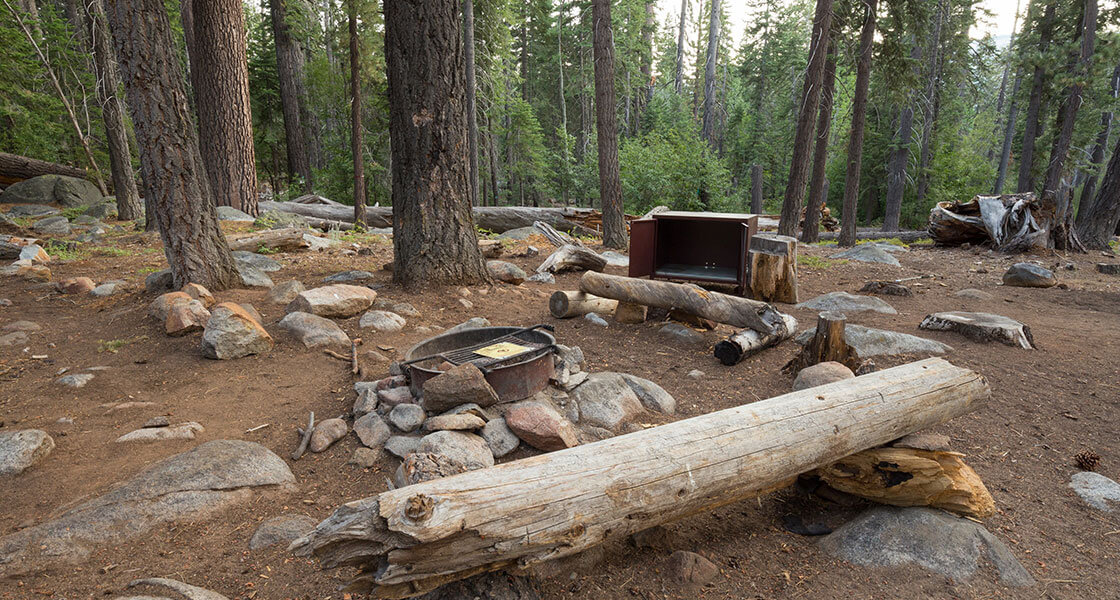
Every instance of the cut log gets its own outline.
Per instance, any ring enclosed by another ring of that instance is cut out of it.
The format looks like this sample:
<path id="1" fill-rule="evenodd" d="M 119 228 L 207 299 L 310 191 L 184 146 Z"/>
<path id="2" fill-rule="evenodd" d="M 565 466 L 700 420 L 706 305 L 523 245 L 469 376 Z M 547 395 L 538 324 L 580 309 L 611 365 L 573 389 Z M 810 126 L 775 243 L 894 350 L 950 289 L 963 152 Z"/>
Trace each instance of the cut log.
<path id="1" fill-rule="evenodd" d="M 255 252 L 262 247 L 272 250 L 281 251 L 294 251 L 309 248 L 311 244 L 303 237 L 307 230 L 297 228 L 280 229 L 263 231 L 247 235 L 229 238 L 228 243 L 231 250 L 235 251 L 242 250 Z"/>
<path id="2" fill-rule="evenodd" d="M 994 500 L 980 478 L 971 467 L 964 463 L 961 453 L 893 447 L 871 449 L 848 456 L 819 470 L 818 474 L 823 481 L 838 490 L 885 504 L 900 506 L 929 506 L 976 518 L 986 518 L 995 513 Z"/>
<path id="3" fill-rule="evenodd" d="M 991 393 L 983 376 L 940 359 L 927 359 L 864 376 L 784 395 L 565 450 L 396 489 L 344 505 L 293 546 L 301 554 L 314 553 L 326 567 L 355 566 L 361 571 L 346 590 L 385 598 L 413 597 L 453 580 L 503 568 L 523 568 L 580 552 L 603 542 L 752 497 L 841 458 L 972 411 L 986 402 Z"/>
<path id="4" fill-rule="evenodd" d="M 38 176 L 47 174 L 60 175 L 85 179 L 89 178 L 85 170 L 72 167 L 8 153 L 0 152 L 0 185 L 8 185 Z"/>
<path id="5" fill-rule="evenodd" d="M 625 302 L 618 302 L 614 312 L 614 318 L 617 322 L 627 324 L 637 324 L 644 323 L 647 317 L 648 307 L 644 305 Z"/>
<path id="6" fill-rule="evenodd" d="M 714 355 L 723 365 L 732 366 L 764 349 L 774 346 L 790 337 L 796 332 L 797 322 L 795 318 L 787 314 L 782 314 L 783 325 L 771 334 L 764 334 L 748 329 L 736 333 L 715 345 Z"/>
<path id="7" fill-rule="evenodd" d="M 568 245 L 584 247 L 582 242 L 564 233 L 559 232 L 554 228 L 546 223 L 536 220 L 533 224 L 533 228 L 540 233 L 554 246 L 558 248 Z"/>
<path id="8" fill-rule="evenodd" d="M 580 290 L 599 296 L 669 310 L 681 310 L 719 323 L 748 328 L 767 334 L 773 333 L 783 322 L 781 313 L 767 303 L 709 291 L 696 286 L 588 272 L 581 277 Z"/>
<path id="9" fill-rule="evenodd" d="M 501 207 L 473 207 L 472 212 L 475 226 L 495 233 L 501 233 L 513 229 L 532 226 L 535 221 L 540 221 L 549 225 L 560 231 L 593 234 L 595 232 L 586 228 L 581 224 L 583 218 L 591 213 L 591 209 L 571 208 Z M 259 211 L 276 210 L 326 220 L 353 224 L 353 206 L 320 203 L 312 204 L 286 202 L 264 201 L 259 203 Z M 392 207 L 366 207 L 365 225 L 370 228 L 392 228 Z"/>
<path id="10" fill-rule="evenodd" d="M 749 248 L 750 270 L 750 289 L 754 299 L 770 302 L 798 303 L 796 260 L 797 240 L 793 237 L 767 233 L 760 233 L 751 237 Z"/>
<path id="11" fill-rule="evenodd" d="M 548 257 L 537 269 L 538 273 L 550 272 L 559 273 L 575 270 L 596 271 L 602 271 L 607 265 L 606 259 L 588 248 L 572 245 L 563 245 Z"/>
<path id="12" fill-rule="evenodd" d="M 618 300 L 603 298 L 577 291 L 556 291 L 551 296 L 549 302 L 549 310 L 554 318 L 568 318 L 580 316 L 593 312 L 600 314 L 609 314 L 616 310 Z"/>
<path id="13" fill-rule="evenodd" d="M 478 243 L 481 252 L 484 258 L 489 259 L 495 259 L 500 257 L 503 253 L 504 249 L 500 240 L 480 239 Z"/>
<path id="14" fill-rule="evenodd" d="M 1029 326 L 1007 317 L 989 313 L 953 311 L 930 314 L 925 317 L 918 327 L 924 330 L 955 331 L 975 341 L 984 342 L 996 341 L 1007 345 L 1016 346 L 1026 349 L 1034 349 L 1033 338 Z"/>
<path id="15" fill-rule="evenodd" d="M 834 361 L 843 364 L 855 372 L 860 368 L 861 362 L 856 349 L 847 344 L 845 337 L 846 316 L 833 311 L 826 311 L 819 314 L 815 334 L 802 349 L 798 356 L 793 359 L 782 368 L 784 373 L 795 375 L 802 369 L 823 362 Z"/>

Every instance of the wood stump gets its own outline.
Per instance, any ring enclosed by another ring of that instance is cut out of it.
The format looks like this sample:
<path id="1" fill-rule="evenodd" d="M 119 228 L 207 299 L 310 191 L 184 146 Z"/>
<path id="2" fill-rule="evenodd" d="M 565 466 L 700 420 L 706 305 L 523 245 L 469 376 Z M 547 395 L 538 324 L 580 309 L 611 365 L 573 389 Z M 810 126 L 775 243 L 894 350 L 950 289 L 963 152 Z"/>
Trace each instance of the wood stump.
<path id="1" fill-rule="evenodd" d="M 637 324 L 644 323 L 647 317 L 648 307 L 644 305 L 626 302 L 618 302 L 614 312 L 614 318 L 617 322 L 627 324 Z"/>
<path id="2" fill-rule="evenodd" d="M 804 347 L 798 356 L 793 359 L 782 368 L 784 373 L 795 375 L 802 369 L 822 362 L 833 361 L 843 364 L 855 372 L 860 366 L 861 361 L 855 349 L 847 344 L 845 337 L 846 317 L 841 313 L 830 311 L 826 311 L 819 314 L 815 334 Z"/>
<path id="3" fill-rule="evenodd" d="M 760 233 L 752 236 L 749 247 L 750 273 L 750 291 L 756 300 L 798 303 L 796 260 L 797 241 L 794 237 L 765 233 Z"/>

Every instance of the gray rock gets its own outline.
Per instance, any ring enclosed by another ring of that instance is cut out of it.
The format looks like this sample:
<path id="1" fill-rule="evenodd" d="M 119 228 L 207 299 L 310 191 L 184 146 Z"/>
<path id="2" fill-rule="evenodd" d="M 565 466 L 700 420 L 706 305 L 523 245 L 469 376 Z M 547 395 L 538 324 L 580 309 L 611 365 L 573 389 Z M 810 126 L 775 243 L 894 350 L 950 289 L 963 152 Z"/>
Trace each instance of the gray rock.
<path id="1" fill-rule="evenodd" d="M 702 334 L 686 326 L 676 323 L 667 323 L 658 330 L 658 335 L 668 342 L 689 347 L 697 348 L 706 345 L 706 339 Z"/>
<path id="2" fill-rule="evenodd" d="M 628 267 L 630 260 L 628 256 L 612 250 L 608 250 L 601 253 L 601 256 L 607 260 L 607 265 L 615 267 Z"/>
<path id="3" fill-rule="evenodd" d="M 56 445 L 53 440 L 45 431 L 34 429 L 0 432 L 0 476 L 6 476 L 17 475 L 49 455 Z"/>
<path id="4" fill-rule="evenodd" d="M 417 318 L 421 316 L 421 314 L 412 304 L 405 302 L 393 303 L 389 308 L 394 312 L 402 316 L 412 318 Z"/>
<path id="5" fill-rule="evenodd" d="M 973 288 L 965 288 L 954 293 L 954 297 L 976 300 L 988 301 L 994 298 L 992 294 Z"/>
<path id="6" fill-rule="evenodd" d="M 195 422 L 187 422 L 167 427 L 144 427 L 118 437 L 115 441 L 119 443 L 177 440 L 194 440 L 199 433 L 204 431 L 203 426 Z"/>
<path id="7" fill-rule="evenodd" d="M 397 435 L 389 438 L 385 444 L 384 448 L 391 454 L 399 458 L 403 459 L 417 450 L 422 439 L 418 437 Z"/>
<path id="8" fill-rule="evenodd" d="M 274 284 L 270 277 L 263 271 L 243 263 L 234 261 L 242 281 L 243 286 L 248 287 L 254 287 L 273 288 Z"/>
<path id="9" fill-rule="evenodd" d="M 586 362 L 585 355 L 579 346 L 568 346 L 561 344 L 557 344 L 555 349 L 557 360 L 557 364 L 565 367 L 572 373 L 576 373 L 583 370 Z"/>
<path id="10" fill-rule="evenodd" d="M 68 374 L 58 378 L 56 383 L 74 388 L 82 388 L 91 381 L 95 376 L 91 373 L 76 373 L 74 374 Z"/>
<path id="11" fill-rule="evenodd" d="M 349 429 L 345 421 L 339 418 L 330 418 L 315 424 L 308 448 L 311 452 L 319 453 L 324 451 L 347 434 Z"/>
<path id="12" fill-rule="evenodd" d="M 147 293 L 161 293 L 173 287 L 173 275 L 169 268 L 149 274 L 145 279 L 145 289 Z"/>
<path id="13" fill-rule="evenodd" d="M 239 306 L 255 321 L 259 324 L 263 324 L 263 317 L 252 304 L 248 303 L 241 303 L 237 305 Z"/>
<path id="14" fill-rule="evenodd" d="M 17 260 L 24 260 L 31 261 L 33 264 L 47 262 L 49 261 L 49 257 L 41 246 L 37 244 L 29 244 L 20 249 Z"/>
<path id="15" fill-rule="evenodd" d="M 886 264 L 894 266 L 900 266 L 898 259 L 888 252 L 877 246 L 869 244 L 862 244 L 841 252 L 831 255 L 831 258 L 838 259 L 844 259 L 862 262 Z"/>
<path id="16" fill-rule="evenodd" d="M 499 401 L 497 394 L 489 384 L 480 370 L 471 363 L 465 363 L 424 382 L 422 398 L 424 408 L 429 411 L 439 413 L 463 404 L 473 403 L 483 407 L 492 406 Z"/>
<path id="17" fill-rule="evenodd" d="M 214 440 L 160 461 L 105 494 L 67 511 L 57 518 L 0 538 L 0 574 L 9 575 L 33 570 L 32 558 L 48 563 L 83 560 L 94 546 L 102 544 L 121 544 L 164 523 L 201 520 L 234 503 L 249 500 L 255 495 L 251 488 L 294 484 L 294 477 L 284 461 L 260 444 L 238 440 Z"/>
<path id="18" fill-rule="evenodd" d="M 297 214 L 274 210 L 269 210 L 259 215 L 253 224 L 259 227 L 266 227 L 270 229 L 279 229 L 291 227 L 302 228 L 308 227 L 307 219 L 303 216 Z"/>
<path id="19" fill-rule="evenodd" d="M 705 373 L 698 369 L 691 369 L 686 376 L 692 379 L 700 379 L 704 377 Z"/>
<path id="20" fill-rule="evenodd" d="M 374 310 L 366 313 L 360 318 L 359 325 L 362 328 L 370 328 L 378 332 L 387 333 L 400 331 L 406 323 L 405 319 L 396 313 L 382 310 Z"/>
<path id="21" fill-rule="evenodd" d="M 19 331 L 1 335 L 0 336 L 0 347 L 6 347 L 27 344 L 30 340 L 30 339 L 26 332 Z"/>
<path id="22" fill-rule="evenodd" d="M 436 454 L 444 456 L 456 464 L 464 466 L 468 470 L 472 470 L 494 466 L 494 458 L 485 440 L 477 435 L 458 431 L 437 431 L 422 437 L 415 452 Z"/>
<path id="23" fill-rule="evenodd" d="M 1011 266 L 1002 277 L 1003 284 L 1007 286 L 1022 287 L 1048 288 L 1057 285 L 1058 281 L 1053 272 L 1040 266 L 1029 263 L 1016 263 Z"/>
<path id="24" fill-rule="evenodd" d="M 373 273 L 362 270 L 347 270 L 328 276 L 323 279 L 323 283 L 341 283 L 362 282 L 367 281 L 373 278 Z"/>
<path id="25" fill-rule="evenodd" d="M 236 263 L 265 272 L 273 272 L 278 271 L 283 267 L 278 261 L 263 255 L 253 252 L 241 250 L 231 252 Z"/>
<path id="26" fill-rule="evenodd" d="M 248 214 L 236 208 L 229 206 L 217 206 L 216 211 L 219 221 L 226 221 L 251 223 L 255 221 L 255 218 Z"/>
<path id="27" fill-rule="evenodd" d="M 306 312 L 325 317 L 349 318 L 369 308 L 377 296 L 376 292 L 366 287 L 343 284 L 333 284 L 304 291 L 300 293 L 286 307 L 286 312 Z"/>
<path id="28" fill-rule="evenodd" d="M 495 458 L 500 458 L 507 455 L 516 449 L 520 445 L 520 440 L 509 427 L 504 417 L 488 421 L 482 430 L 481 435 L 488 445 L 492 453 Z"/>
<path id="29" fill-rule="evenodd" d="M 175 592 L 188 600 L 229 600 L 227 597 L 209 590 L 174 580 L 162 578 L 148 578 L 131 581 L 128 585 L 129 588 L 142 585 L 166 588 Z M 149 596 L 143 596 L 141 597 L 132 597 L 143 600 L 153 598 Z M 160 596 L 154 600 L 170 600 L 164 596 Z"/>
<path id="30" fill-rule="evenodd" d="M 522 241 L 527 239 L 538 231 L 532 226 L 527 226 L 508 230 L 495 237 L 501 240 L 513 240 Z"/>
<path id="31" fill-rule="evenodd" d="M 39 218 L 44 217 L 57 215 L 61 214 L 59 210 L 48 206 L 32 205 L 15 205 L 6 213 L 6 216 L 18 218 L 23 217 Z"/>
<path id="32" fill-rule="evenodd" d="M 847 379 L 854 378 L 855 374 L 846 366 L 838 362 L 832 361 L 826 361 L 805 368 L 798 372 L 793 384 L 793 391 L 797 391 Z"/>
<path id="33" fill-rule="evenodd" d="M 415 403 L 415 399 L 412 395 L 409 386 L 386 389 L 376 391 L 379 406 L 382 411 L 390 411 L 395 407 L 401 404 L 411 403 Z"/>
<path id="34" fill-rule="evenodd" d="M 278 322 L 279 328 L 287 332 L 307 348 L 330 347 L 350 347 L 350 337 L 332 320 L 305 312 L 291 312 Z"/>
<path id="35" fill-rule="evenodd" d="M 346 463 L 356 465 L 362 468 L 371 468 L 376 466 L 379 457 L 378 452 L 372 449 L 364 447 L 360 447 L 355 449 L 351 457 Z"/>
<path id="36" fill-rule="evenodd" d="M 572 391 L 572 398 L 579 405 L 580 422 L 618 432 L 620 428 L 642 412 L 642 405 L 637 396 L 622 376 L 616 373 L 596 373 L 589 376 L 587 380 Z"/>
<path id="37" fill-rule="evenodd" d="M 986 530 L 981 524 L 935 509 L 911 507 L 907 508 L 880 506 L 868 510 L 822 539 L 820 543 L 825 550 L 853 563 L 866 566 L 900 567 L 908 569 L 914 564 L 959 581 L 967 581 L 977 572 L 982 558 L 991 563 L 1005 585 L 1028 586 L 1033 584 L 1034 580 L 1003 542 Z"/>
<path id="38" fill-rule="evenodd" d="M 103 282 L 94 288 L 90 293 L 95 296 L 100 297 L 106 297 L 127 291 L 128 287 L 127 282 L 120 280 L 113 280 L 111 281 Z"/>
<path id="39" fill-rule="evenodd" d="M 527 278 L 527 274 L 519 267 L 509 262 L 497 260 L 487 260 L 486 265 L 490 276 L 499 281 L 510 283 L 516 285 L 523 283 Z"/>
<path id="40" fill-rule="evenodd" d="M 672 553 L 669 558 L 667 571 L 671 579 L 679 584 L 695 586 L 702 586 L 714 580 L 719 574 L 719 567 L 703 556 L 693 552 L 679 550 Z"/>
<path id="41" fill-rule="evenodd" d="M 880 298 L 850 294 L 846 292 L 838 291 L 827 293 L 796 305 L 796 308 L 820 311 L 835 311 L 847 314 L 869 311 L 885 314 L 897 314 L 896 310 Z"/>
<path id="42" fill-rule="evenodd" d="M 105 197 L 102 201 L 91 205 L 85 210 L 83 214 L 102 220 L 110 218 L 117 218 L 119 214 L 116 202 L 115 197 Z"/>
<path id="43" fill-rule="evenodd" d="M 71 233 L 71 228 L 68 219 L 63 216 L 53 216 L 38 221 L 32 226 L 32 230 L 39 234 L 54 235 L 67 235 Z"/>
<path id="44" fill-rule="evenodd" d="M 845 341 L 855 349 L 861 358 L 868 358 L 881 355 L 918 354 L 932 354 L 939 355 L 953 350 L 951 346 L 935 341 L 908 334 L 847 324 L 845 330 Z M 795 339 L 799 344 L 804 345 L 812 338 L 815 330 L 809 329 L 798 334 Z"/>
<path id="45" fill-rule="evenodd" d="M 353 427 L 356 434 L 364 446 L 371 448 L 381 448 L 392 435 L 389 427 L 376 412 L 370 412 L 356 420 Z"/>
<path id="46" fill-rule="evenodd" d="M 366 414 L 377 410 L 378 404 L 377 390 L 371 387 L 362 389 L 358 393 L 358 397 L 355 402 L 352 411 L 356 419 Z"/>
<path id="47" fill-rule="evenodd" d="M 555 278 L 553 274 L 548 272 L 540 272 L 533 275 L 527 278 L 527 282 L 528 281 L 536 283 L 541 283 L 552 284 L 556 282 Z"/>
<path id="48" fill-rule="evenodd" d="M 905 253 L 909 252 L 909 248 L 885 242 L 872 242 L 868 241 L 857 244 L 857 246 L 870 246 L 878 248 L 886 252 L 895 253 Z"/>
<path id="49" fill-rule="evenodd" d="M 6 324 L 0 328 L 0 330 L 7 331 L 34 332 L 42 330 L 42 326 L 32 321 L 24 320 L 19 320 Z"/>
<path id="50" fill-rule="evenodd" d="M 204 329 L 202 339 L 202 352 L 205 357 L 223 360 L 239 358 L 254 354 L 260 354 L 271 350 L 273 341 L 271 337 L 256 320 L 241 307 L 231 303 L 221 303 L 214 307 Z"/>
<path id="51" fill-rule="evenodd" d="M 412 432 L 420 428 L 425 419 L 425 411 L 419 405 L 407 403 L 396 405 L 390 412 L 389 417 L 390 423 L 398 429 L 404 432 Z"/>
<path id="52" fill-rule="evenodd" d="M 146 422 L 141 426 L 144 428 L 167 427 L 171 425 L 168 417 L 164 415 L 153 417 Z"/>
<path id="53" fill-rule="evenodd" d="M 1069 486 L 1087 503 L 1094 508 L 1106 512 L 1110 512 L 1114 509 L 1109 503 L 1116 503 L 1120 506 L 1120 484 L 1099 473 L 1084 471 L 1073 474 Z"/>
<path id="54" fill-rule="evenodd" d="M 455 431 L 473 431 L 481 429 L 485 426 L 486 421 L 477 415 L 469 413 L 461 413 L 459 414 L 444 414 L 431 417 L 424 422 L 423 427 L 425 431 L 438 431 L 442 430 Z"/>
<path id="55" fill-rule="evenodd" d="M 622 378 L 638 398 L 644 408 L 656 412 L 670 415 L 675 413 L 676 402 L 674 398 L 660 386 L 652 381 L 624 373 Z"/>
<path id="56" fill-rule="evenodd" d="M 13 184 L 0 193 L 0 204 L 57 204 L 63 207 L 84 207 L 100 202 L 103 197 L 96 185 L 84 179 L 58 175 L 42 175 Z"/>
<path id="57" fill-rule="evenodd" d="M 313 529 L 318 524 L 318 520 L 304 515 L 282 515 L 265 520 L 257 528 L 249 540 L 249 549 L 255 550 L 279 544 L 286 546 L 291 542 Z"/>
<path id="58" fill-rule="evenodd" d="M 296 280 L 290 280 L 277 285 L 270 289 L 266 297 L 269 302 L 276 304 L 281 304 L 286 305 L 293 301 L 298 295 L 306 289 L 300 281 Z"/>
<path id="59" fill-rule="evenodd" d="M 446 333 L 452 333 L 465 330 L 485 327 L 489 327 L 491 325 L 488 319 L 481 317 L 473 317 L 464 322 L 447 329 Z"/>

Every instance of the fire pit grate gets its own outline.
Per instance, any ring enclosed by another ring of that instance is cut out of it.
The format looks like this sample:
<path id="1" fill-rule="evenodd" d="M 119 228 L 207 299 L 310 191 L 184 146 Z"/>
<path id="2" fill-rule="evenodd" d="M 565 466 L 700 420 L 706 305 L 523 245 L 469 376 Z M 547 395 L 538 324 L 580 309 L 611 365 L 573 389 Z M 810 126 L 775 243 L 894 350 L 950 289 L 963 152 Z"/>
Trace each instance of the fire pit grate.
<path id="1" fill-rule="evenodd" d="M 410 360 L 400 365 L 404 366 L 430 360 L 442 360 L 457 366 L 467 363 L 472 363 L 481 370 L 485 371 L 506 363 L 511 363 L 543 349 L 552 349 L 555 344 L 534 341 L 529 333 L 538 329 L 555 330 L 551 325 L 539 324 L 465 347 L 449 350 L 441 353 Z"/>

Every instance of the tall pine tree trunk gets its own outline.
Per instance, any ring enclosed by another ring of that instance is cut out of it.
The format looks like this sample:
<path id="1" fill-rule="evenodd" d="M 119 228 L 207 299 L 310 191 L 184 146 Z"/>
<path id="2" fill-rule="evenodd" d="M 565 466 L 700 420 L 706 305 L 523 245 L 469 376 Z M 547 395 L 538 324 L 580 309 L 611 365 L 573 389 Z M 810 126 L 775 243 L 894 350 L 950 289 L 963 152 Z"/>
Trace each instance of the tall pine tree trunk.
<path id="1" fill-rule="evenodd" d="M 708 41 L 705 65 L 704 86 L 704 98 L 701 137 L 715 150 L 716 146 L 714 134 L 716 115 L 715 83 L 718 58 L 720 26 L 719 13 L 719 0 L 711 0 L 711 10 L 709 24 Z"/>
<path id="2" fill-rule="evenodd" d="M 598 152 L 598 163 L 603 230 L 603 245 L 609 248 L 625 249 L 628 243 L 621 191 L 618 157 L 618 140 L 615 104 L 614 79 L 614 48 L 610 6 L 610 0 L 592 0 L 595 100 Z"/>
<path id="3" fill-rule="evenodd" d="M 478 130 L 476 108 L 475 64 L 474 33 L 474 15 L 473 0 L 463 0 L 464 40 L 464 49 L 466 77 L 466 103 L 468 134 L 469 178 L 472 206 L 477 206 L 479 202 L 478 188 L 479 184 L 478 169 Z"/>
<path id="4" fill-rule="evenodd" d="M 819 235 L 820 212 L 827 199 L 826 170 L 830 135 L 836 74 L 836 38 L 840 33 L 834 26 L 830 34 L 816 133 L 813 168 L 806 207 L 804 225 L 801 235 L 801 241 L 808 243 L 817 242 Z"/>
<path id="5" fill-rule="evenodd" d="M 863 146 L 874 34 L 876 26 L 876 0 L 867 0 L 864 19 L 861 30 L 857 61 L 857 72 L 852 110 L 852 122 L 848 148 L 840 234 L 838 238 L 838 246 L 851 246 L 855 244 L 856 232 L 857 204 L 859 193 Z"/>
<path id="6" fill-rule="evenodd" d="M 643 115 L 652 100 L 654 88 L 652 74 L 654 55 L 654 34 L 657 27 L 656 14 L 656 0 L 646 0 L 646 18 L 642 33 L 642 63 L 640 69 L 645 92 L 640 111 Z M 640 123 L 641 114 L 638 119 Z"/>
<path id="7" fill-rule="evenodd" d="M 248 77 L 245 23 L 240 0 L 193 0 L 195 47 L 191 72 L 196 73 L 195 86 L 199 119 L 199 143 L 211 188 L 211 195 L 217 205 L 231 206 L 254 216 L 257 212 L 257 186 Z"/>
<path id="8" fill-rule="evenodd" d="M 99 102 L 106 133 L 112 180 L 119 220 L 126 221 L 136 220 L 143 216 L 143 206 L 139 196 L 132 166 L 127 127 L 123 117 L 124 106 L 117 93 L 121 81 L 102 0 L 83 0 L 85 16 L 84 21 L 88 29 L 87 39 L 92 47 L 96 69 Z"/>
<path id="9" fill-rule="evenodd" d="M 460 20 L 457 0 L 398 0 L 385 3 L 385 43 L 390 113 L 394 267 L 394 279 L 410 289 L 425 285 L 480 283 L 490 281 L 479 248 L 471 212 L 467 153 L 463 48 L 460 37 Z"/>
<path id="10" fill-rule="evenodd" d="M 361 104 L 360 66 L 359 41 L 357 27 L 357 0 L 347 0 L 350 76 L 351 116 L 351 147 L 353 170 L 354 223 L 357 227 L 365 223 L 366 203 L 366 195 L 364 169 L 362 113 Z"/>
<path id="11" fill-rule="evenodd" d="M 275 43 L 278 75 L 288 161 L 289 183 L 294 175 L 302 179 L 304 192 L 311 193 L 314 183 L 312 170 L 310 125 L 308 121 L 307 96 L 305 80 L 305 61 L 302 46 L 291 34 L 286 3 L 291 0 L 270 0 L 270 14 Z"/>
<path id="12" fill-rule="evenodd" d="M 1120 138 L 1117 145 L 1113 152 L 1099 190 L 1094 201 L 1082 221 L 1077 226 L 1077 237 L 1087 250 L 1107 250 L 1109 241 L 1120 224 Z"/>
<path id="13" fill-rule="evenodd" d="M 183 70 L 176 54 L 168 16 L 161 0 L 116 0 L 105 5 L 139 147 L 146 200 L 150 199 L 176 289 L 188 283 L 197 283 L 216 291 L 240 284 L 240 279 L 217 217 L 199 150 L 194 126 L 189 117 Z"/>
<path id="14" fill-rule="evenodd" d="M 685 27 L 687 19 L 688 7 L 688 0 L 682 0 L 681 5 L 680 20 L 678 32 L 678 41 L 676 51 L 676 59 L 675 63 L 676 69 L 674 83 L 674 92 L 678 95 L 682 93 L 683 85 L 684 54 L 685 34 Z"/>
<path id="15" fill-rule="evenodd" d="M 1022 80 L 1022 74 L 1017 71 L 1008 106 L 1006 121 L 1004 127 L 1004 133 L 996 179 L 993 187 L 992 194 L 997 195 L 1002 193 L 1010 161 L 1011 149 L 1015 130 L 1018 107 L 1015 99 L 1018 94 Z"/>
<path id="16" fill-rule="evenodd" d="M 1039 132 L 1042 98 L 1047 76 L 1046 67 L 1041 62 L 1035 66 L 1032 78 L 1032 83 L 1025 123 L 1016 192 L 1024 192 L 1033 191 L 1035 186 L 1034 171 L 1034 158 L 1036 142 Z M 1055 16 L 1056 0 L 1049 0 L 1040 26 L 1039 53 L 1045 54 L 1050 44 Z"/>
<path id="17" fill-rule="evenodd" d="M 797 227 L 809 172 L 813 133 L 818 112 L 832 18 L 832 0 L 817 0 L 806 72 L 793 146 L 789 175 L 778 228 L 779 235 L 793 235 Z"/>
<path id="18" fill-rule="evenodd" d="M 898 127 L 894 146 L 891 151 L 888 164 L 888 184 L 884 210 L 884 219 L 881 231 L 898 231 L 900 219 L 902 201 L 905 189 L 906 177 L 906 169 L 909 158 L 909 147 L 913 122 L 913 107 L 905 106 L 899 109 Z"/>
<path id="19" fill-rule="evenodd" d="M 557 63 L 559 79 L 558 101 L 561 117 L 561 136 L 562 168 L 560 176 L 560 186 L 563 205 L 569 206 L 568 185 L 570 173 L 570 160 L 568 142 L 568 128 L 564 71 L 563 39 L 564 23 L 566 16 L 566 7 L 562 6 L 558 16 L 557 37 Z"/>
<path id="20" fill-rule="evenodd" d="M 944 21 L 947 17 L 948 7 L 947 0 L 940 0 L 927 50 L 928 62 L 928 74 L 923 105 L 923 118 L 919 154 L 919 162 L 916 193 L 917 204 L 922 207 L 930 185 L 930 174 L 929 169 L 932 158 L 932 141 L 940 107 L 940 100 L 942 69 L 944 57 L 944 48 L 941 37 Z"/>
<path id="21" fill-rule="evenodd" d="M 1085 220 L 1092 211 L 1092 205 L 1095 200 L 1096 187 L 1099 176 L 1099 170 L 1103 165 L 1113 118 L 1113 113 L 1111 109 L 1105 109 L 1101 115 L 1101 127 L 1091 157 L 1091 161 L 1094 167 L 1083 188 L 1081 198 L 1078 209 L 1076 223 L 1079 228 L 1084 226 Z M 1110 79 L 1111 97 L 1115 100 L 1120 94 L 1120 64 L 1114 70 Z"/>

